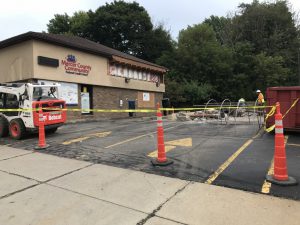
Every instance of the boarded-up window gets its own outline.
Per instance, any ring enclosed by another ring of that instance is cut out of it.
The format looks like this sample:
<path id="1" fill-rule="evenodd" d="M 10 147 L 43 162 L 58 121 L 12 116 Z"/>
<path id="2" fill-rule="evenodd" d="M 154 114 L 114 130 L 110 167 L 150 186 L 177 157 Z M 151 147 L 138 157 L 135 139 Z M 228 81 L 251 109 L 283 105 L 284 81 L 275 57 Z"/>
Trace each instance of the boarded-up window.
<path id="1" fill-rule="evenodd" d="M 109 68 L 110 72 L 110 75 L 116 75 L 117 70 L 116 72 L 116 66 L 113 64 L 111 64 Z"/>

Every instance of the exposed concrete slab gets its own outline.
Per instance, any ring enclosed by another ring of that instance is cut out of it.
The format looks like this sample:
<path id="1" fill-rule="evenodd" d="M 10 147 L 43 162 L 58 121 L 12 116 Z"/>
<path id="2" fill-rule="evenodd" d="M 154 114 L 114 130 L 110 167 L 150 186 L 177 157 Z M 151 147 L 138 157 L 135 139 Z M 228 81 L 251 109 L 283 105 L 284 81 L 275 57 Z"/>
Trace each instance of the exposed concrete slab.
<path id="1" fill-rule="evenodd" d="M 65 174 L 74 170 L 79 169 L 91 164 L 91 163 L 63 158 L 58 157 L 39 153 L 35 153 L 27 155 L 3 161 L 0 161 L 0 170 L 9 172 L 13 173 L 27 177 L 40 181 L 45 181 L 58 176 Z"/>
<path id="2" fill-rule="evenodd" d="M 31 151 L 22 150 L 18 149 L 5 146 L 0 146 L 0 160 L 8 159 L 14 157 L 27 154 L 31 153 Z"/>
<path id="3" fill-rule="evenodd" d="M 179 225 L 183 223 L 179 223 L 164 219 L 157 217 L 153 217 L 149 219 L 145 224 L 146 225 Z"/>
<path id="4" fill-rule="evenodd" d="M 47 185 L 44 184 L 27 190 L 4 199 L 0 200 L 0 224 L 11 225 L 64 225 L 128 225 L 135 224 L 147 216 L 143 213 L 105 202 L 65 190 Z"/>
<path id="5" fill-rule="evenodd" d="M 35 181 L 20 177 L 13 175 L 8 174 L 0 171 L 0 197 L 2 197 L 9 194 L 23 189 L 38 183 Z"/>
<path id="6" fill-rule="evenodd" d="M 150 213 L 169 198 L 181 188 L 188 183 L 188 182 L 177 179 L 170 178 L 134 171 L 102 165 L 94 165 L 50 182 L 51 184 L 81 193 L 82 193 L 112 202 L 148 213 Z"/>
<path id="7" fill-rule="evenodd" d="M 166 218 L 188 224 L 219 225 L 227 224 L 234 225 L 251 225 L 255 224 L 268 225 L 279 225 L 283 224 L 298 225 L 300 220 L 300 202 L 251 193 L 249 193 L 242 191 L 198 183 L 190 185 L 164 205 L 157 215 Z"/>

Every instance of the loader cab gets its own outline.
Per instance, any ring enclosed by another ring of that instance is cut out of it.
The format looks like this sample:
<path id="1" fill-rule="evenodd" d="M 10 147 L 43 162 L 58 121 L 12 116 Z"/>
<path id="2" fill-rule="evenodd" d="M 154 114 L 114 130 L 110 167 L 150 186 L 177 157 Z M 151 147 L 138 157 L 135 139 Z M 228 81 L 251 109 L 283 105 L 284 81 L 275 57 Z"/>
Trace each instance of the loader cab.
<path id="1" fill-rule="evenodd" d="M 19 105 L 18 96 L 14 94 L 8 93 L 1 93 L 0 91 L 0 109 L 18 109 L 19 107 Z M 7 116 L 18 116 L 18 111 L 4 111 L 3 114 Z"/>
<path id="2" fill-rule="evenodd" d="M 59 126 L 62 126 L 66 120 L 66 111 L 64 110 L 65 106 L 65 100 L 59 99 L 58 90 L 59 84 L 46 85 L 44 84 L 32 84 L 28 83 L 24 84 L 18 84 L 10 83 L 8 84 L 0 84 L 0 138 L 9 135 L 15 139 L 20 139 L 25 136 L 29 132 L 37 132 L 39 125 L 39 113 L 43 113 L 44 124 L 46 132 L 55 132 Z"/>
<path id="3" fill-rule="evenodd" d="M 58 97 L 58 91 L 56 87 L 42 86 L 32 87 L 32 100 L 35 101 L 48 100 L 57 99 Z"/>

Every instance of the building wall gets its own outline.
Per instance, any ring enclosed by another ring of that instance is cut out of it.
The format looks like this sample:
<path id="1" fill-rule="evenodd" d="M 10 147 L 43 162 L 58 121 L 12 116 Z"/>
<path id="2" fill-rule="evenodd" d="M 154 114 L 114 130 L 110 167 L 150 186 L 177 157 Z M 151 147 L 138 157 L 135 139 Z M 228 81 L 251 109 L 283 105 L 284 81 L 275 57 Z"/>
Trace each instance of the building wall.
<path id="1" fill-rule="evenodd" d="M 139 80 L 132 80 L 128 83 L 126 83 L 124 77 L 118 77 L 109 75 L 109 66 L 108 59 L 103 57 L 94 55 L 71 49 L 34 40 L 33 43 L 33 54 L 34 76 L 35 79 L 43 79 L 48 80 L 70 82 L 77 83 L 121 88 L 147 91 L 158 92 L 165 92 L 165 84 L 161 84 L 158 88 L 155 83 Z M 91 66 L 91 70 L 87 76 L 81 75 L 70 74 L 66 73 L 64 64 L 62 66 L 62 60 L 65 60 L 68 55 L 70 54 L 75 56 L 78 62 L 83 65 L 87 65 Z M 38 65 L 38 56 L 42 56 L 57 59 L 59 60 L 59 67 L 55 68 L 51 67 Z"/>
<path id="2" fill-rule="evenodd" d="M 28 41 L 12 46 L 0 49 L 0 83 L 9 82 L 15 82 L 23 80 L 32 78 L 33 72 L 33 41 Z"/>
<path id="3" fill-rule="evenodd" d="M 150 92 L 150 97 L 151 103 L 146 106 L 140 98 L 139 100 L 139 91 L 126 89 L 114 88 L 107 87 L 93 86 L 93 109 L 128 109 L 128 101 L 132 100 L 136 102 L 136 109 L 154 109 L 157 102 L 161 102 L 163 97 L 163 93 Z M 100 112 L 102 113 L 95 112 L 91 115 L 81 114 L 81 112 L 68 112 L 68 120 L 69 122 L 81 120 L 93 120 L 111 118 L 129 118 L 129 112 L 115 113 L 106 113 Z M 134 113 L 134 117 L 143 117 L 154 116 L 157 114 L 153 112 L 149 113 Z M 70 108 L 80 108 L 81 103 L 79 98 L 79 107 L 67 107 Z M 120 100 L 124 101 L 123 102 L 123 106 L 120 106 Z"/>
<path id="4" fill-rule="evenodd" d="M 152 82 L 132 79 L 126 83 L 124 77 L 115 76 L 109 75 L 109 60 L 106 58 L 63 47 L 42 42 L 41 41 L 31 40 L 5 48 L 0 49 L 0 82 L 35 82 L 39 80 L 45 80 L 59 82 L 66 82 L 78 84 L 78 106 L 67 106 L 71 109 L 81 109 L 81 85 L 91 85 L 93 90 L 93 109 L 128 109 L 128 101 L 135 101 L 136 109 L 155 109 L 155 104 L 162 101 L 165 85 L 161 83 L 158 87 Z M 68 121 L 83 120 L 90 120 L 110 118 L 129 118 L 129 113 L 98 113 L 96 112 L 91 115 L 82 114 L 79 110 L 76 112 L 68 112 Z M 74 55 L 79 64 L 91 66 L 91 69 L 87 75 L 78 75 L 66 73 L 65 66 L 61 63 L 69 55 Z M 59 59 L 59 67 L 51 67 L 38 64 L 38 56 Z M 134 113 L 134 117 L 153 116 L 156 113 Z M 145 101 L 143 95 L 145 92 L 150 99 Z M 120 107 L 120 100 L 124 102 Z"/>

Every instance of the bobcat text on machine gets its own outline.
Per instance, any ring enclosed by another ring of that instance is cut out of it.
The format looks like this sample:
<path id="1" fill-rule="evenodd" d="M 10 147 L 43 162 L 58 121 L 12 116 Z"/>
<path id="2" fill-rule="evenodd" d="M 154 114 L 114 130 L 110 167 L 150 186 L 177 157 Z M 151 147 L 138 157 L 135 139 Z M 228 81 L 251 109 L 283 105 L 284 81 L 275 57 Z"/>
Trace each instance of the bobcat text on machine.
<path id="1" fill-rule="evenodd" d="M 0 84 L 0 137 L 6 137 L 9 133 L 11 137 L 15 139 L 20 139 L 29 133 L 38 131 L 39 119 L 39 114 L 38 109 L 42 106 L 45 129 L 47 133 L 54 133 L 58 127 L 63 125 L 66 120 L 66 111 L 64 110 L 65 106 L 65 101 L 58 98 L 58 87 L 61 85 L 55 84 L 48 85 L 43 84 L 19 83 L 9 83 L 5 84 Z"/>

